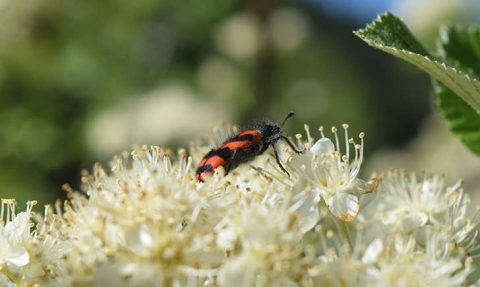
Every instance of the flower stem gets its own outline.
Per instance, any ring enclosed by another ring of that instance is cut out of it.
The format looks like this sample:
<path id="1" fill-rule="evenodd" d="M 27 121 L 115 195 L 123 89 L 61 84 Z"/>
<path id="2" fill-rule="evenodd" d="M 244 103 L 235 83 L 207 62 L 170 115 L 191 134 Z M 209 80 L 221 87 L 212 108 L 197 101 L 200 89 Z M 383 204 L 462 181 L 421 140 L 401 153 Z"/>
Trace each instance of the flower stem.
<path id="1" fill-rule="evenodd" d="M 342 242 L 348 243 L 348 248 L 349 246 L 350 250 L 353 250 L 353 247 L 350 234 L 348 229 L 347 222 L 335 218 L 335 220 L 334 220 L 338 230 L 340 238 L 341 238 Z"/>

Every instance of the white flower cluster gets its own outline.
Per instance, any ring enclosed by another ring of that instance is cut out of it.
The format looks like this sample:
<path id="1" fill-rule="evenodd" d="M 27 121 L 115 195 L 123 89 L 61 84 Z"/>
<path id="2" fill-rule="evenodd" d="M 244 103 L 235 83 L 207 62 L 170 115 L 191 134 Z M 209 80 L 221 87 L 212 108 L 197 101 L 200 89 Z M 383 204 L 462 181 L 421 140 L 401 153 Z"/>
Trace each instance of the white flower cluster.
<path id="1" fill-rule="evenodd" d="M 0 216 L 0 286 L 31 286 L 38 282 L 48 282 L 59 275 L 56 272 L 65 266 L 64 256 L 66 255 L 71 247 L 68 238 L 69 235 L 64 233 L 66 229 L 60 216 L 53 214 L 53 209 L 49 206 L 45 206 L 45 213 L 43 216 L 35 215 L 32 209 L 36 202 L 32 201 L 28 202 L 26 211 L 17 213 L 16 210 L 16 201 L 12 199 L 2 199 L 2 206 Z M 33 220 L 41 222 L 34 228 Z M 57 207 L 61 206 L 57 202 Z"/>
<path id="2" fill-rule="evenodd" d="M 47 205 L 43 217 L 31 211 L 36 202 L 28 202 L 26 212 L 16 212 L 16 201 L 3 199 L 0 217 L 0 286 L 320 286 L 465 286 L 468 277 L 474 270 L 472 261 L 477 249 L 476 213 L 469 217 L 467 210 L 469 201 L 460 184 L 444 189 L 442 175 L 424 173 L 423 181 L 405 172 L 392 171 L 371 180 L 357 178 L 363 159 L 363 133 L 358 144 L 348 137 L 345 124 L 345 147 L 342 152 L 337 129 L 333 128 L 333 143 L 320 128 L 321 139 L 315 142 L 308 129 L 306 143 L 298 136 L 298 144 L 306 149 L 302 155 L 291 154 L 287 147 L 279 156 L 285 161 L 291 177 L 286 177 L 267 155 L 259 157 L 251 166 L 242 165 L 225 176 L 219 170 L 208 180 L 199 183 L 195 179 L 195 168 L 207 147 L 192 145 L 190 156 L 182 148 L 174 158 L 165 150 L 157 146 L 136 148 L 130 153 L 117 156 L 108 170 L 97 163 L 92 174 L 85 174 L 82 180 L 86 193 L 77 192 L 65 185 L 69 199 L 63 204 L 57 203 L 54 210 Z"/>

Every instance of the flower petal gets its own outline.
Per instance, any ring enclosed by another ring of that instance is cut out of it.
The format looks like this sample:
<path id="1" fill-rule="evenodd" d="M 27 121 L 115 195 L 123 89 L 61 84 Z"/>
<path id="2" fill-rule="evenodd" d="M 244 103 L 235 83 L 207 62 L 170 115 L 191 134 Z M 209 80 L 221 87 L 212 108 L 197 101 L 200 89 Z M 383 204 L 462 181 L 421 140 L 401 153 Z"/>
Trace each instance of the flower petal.
<path id="1" fill-rule="evenodd" d="M 8 249 L 8 253 L 4 258 L 5 261 L 10 264 L 20 267 L 24 266 L 28 264 L 30 260 L 29 255 L 27 251 L 24 247 L 16 245 L 17 246 L 9 246 Z"/>
<path id="2" fill-rule="evenodd" d="M 360 206 L 359 204 L 359 200 L 357 196 L 349 193 L 343 192 L 339 192 L 331 196 L 328 202 L 328 206 L 331 212 L 341 220 L 347 222 L 354 220 L 357 216 L 359 211 Z"/>
<path id="3" fill-rule="evenodd" d="M 321 156 L 323 154 L 330 153 L 335 151 L 335 147 L 332 141 L 328 138 L 321 138 L 312 146 L 310 150 L 313 154 L 318 154 L 316 155 Z"/>
<path id="4" fill-rule="evenodd" d="M 302 233 L 306 233 L 306 232 L 314 227 L 320 219 L 320 212 L 317 210 L 319 209 L 314 209 L 314 210 L 307 215 L 307 216 L 300 218 L 298 225 L 299 228 Z"/>
<path id="5" fill-rule="evenodd" d="M 4 231 L 10 244 L 18 244 L 25 245 L 28 243 L 30 236 L 30 227 L 29 222 L 30 216 L 25 212 L 21 212 L 11 221 L 6 223 Z"/>
<path id="6" fill-rule="evenodd" d="M 41 277 L 45 275 L 45 271 L 44 271 L 40 262 L 36 262 L 36 263 L 31 264 L 25 268 L 24 274 L 24 278 L 27 279 L 29 279 Z"/>
<path id="7" fill-rule="evenodd" d="M 381 180 L 377 178 L 373 178 L 367 182 L 361 179 L 357 178 L 352 182 L 353 184 L 353 191 L 359 195 L 364 194 L 372 193 L 376 191 Z"/>
<path id="8" fill-rule="evenodd" d="M 384 246 L 382 241 L 380 238 L 376 238 L 369 244 L 362 257 L 362 262 L 368 264 L 372 264 L 378 261 L 379 256 L 381 255 L 384 250 Z"/>
<path id="9" fill-rule="evenodd" d="M 422 212 L 420 212 L 414 211 L 404 216 L 401 222 L 402 224 L 403 230 L 406 232 L 410 232 L 413 230 L 425 225 L 427 223 L 428 219 L 428 215 Z"/>

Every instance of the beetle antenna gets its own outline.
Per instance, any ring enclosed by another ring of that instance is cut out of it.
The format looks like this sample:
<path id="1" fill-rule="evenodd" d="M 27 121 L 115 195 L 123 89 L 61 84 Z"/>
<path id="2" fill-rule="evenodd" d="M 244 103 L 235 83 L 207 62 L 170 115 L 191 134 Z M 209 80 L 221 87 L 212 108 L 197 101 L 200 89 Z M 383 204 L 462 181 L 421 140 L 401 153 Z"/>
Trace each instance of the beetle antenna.
<path id="1" fill-rule="evenodd" d="M 288 118 L 292 117 L 294 114 L 295 113 L 291 111 L 290 113 L 289 111 L 289 113 L 280 125 L 280 127 L 282 127 Z"/>

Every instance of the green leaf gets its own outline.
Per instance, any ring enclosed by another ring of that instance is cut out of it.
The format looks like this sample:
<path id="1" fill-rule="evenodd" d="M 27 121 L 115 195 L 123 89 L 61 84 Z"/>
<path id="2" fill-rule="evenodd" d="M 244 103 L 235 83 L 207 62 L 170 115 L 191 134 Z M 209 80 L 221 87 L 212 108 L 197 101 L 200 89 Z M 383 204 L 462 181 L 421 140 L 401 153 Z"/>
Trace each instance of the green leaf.
<path id="1" fill-rule="evenodd" d="M 465 70 L 471 70 L 469 74 L 474 74 L 477 79 L 480 74 L 480 30 L 478 26 L 472 26 L 467 29 L 462 26 L 457 25 L 457 26 L 443 26 L 440 33 L 441 37 L 441 41 L 438 52 L 442 57 L 449 61 L 453 61 Z"/>
<path id="2" fill-rule="evenodd" d="M 434 84 L 437 101 L 437 105 L 445 118 L 449 120 L 452 132 L 457 135 L 465 145 L 469 147 L 476 154 L 480 155 L 480 114 L 476 112 L 468 105 L 455 95 L 453 91 L 449 89 L 437 81 Z M 476 76 L 480 74 L 480 31 L 478 27 L 470 27 L 466 29 L 460 26 L 447 26 L 442 28 L 441 33 L 441 44 L 439 47 L 439 54 L 444 57 L 446 61 L 453 62 L 464 70 L 469 70 L 469 73 Z"/>
<path id="3" fill-rule="evenodd" d="M 415 65 L 423 70 L 452 90 L 474 109 L 480 112 L 480 82 L 469 75 L 465 72 L 444 63 L 433 58 L 411 33 L 403 22 L 397 17 L 388 11 L 387 13 L 380 15 L 378 19 L 364 29 L 357 30 L 354 33 L 370 45 L 407 61 Z"/>
<path id="4" fill-rule="evenodd" d="M 442 114 L 450 123 L 450 128 L 455 135 L 475 154 L 480 155 L 480 115 L 474 111 L 471 107 L 460 98 L 451 90 L 441 83 L 435 80 L 434 85 L 436 97 L 436 103 Z"/>
<path id="5" fill-rule="evenodd" d="M 442 35 L 442 45 L 439 50 L 441 58 L 434 58 L 412 34 L 401 20 L 391 13 L 387 12 L 365 28 L 354 32 L 358 36 L 370 45 L 407 61 L 415 65 L 429 74 L 436 80 L 434 84 L 437 100 L 437 105 L 446 119 L 450 122 L 452 132 L 457 136 L 476 154 L 480 155 L 480 83 L 475 75 L 480 75 L 480 33 L 478 29 L 471 28 L 467 31 L 460 28 L 444 28 Z"/>
<path id="6" fill-rule="evenodd" d="M 390 53 L 391 50 L 400 50 L 396 53 L 402 52 L 409 54 L 414 53 L 420 55 L 431 57 L 428 52 L 416 38 L 412 34 L 406 25 L 400 19 L 390 12 L 387 12 L 378 16 L 378 19 L 364 29 L 354 31 L 355 34 L 370 45 Z"/>

